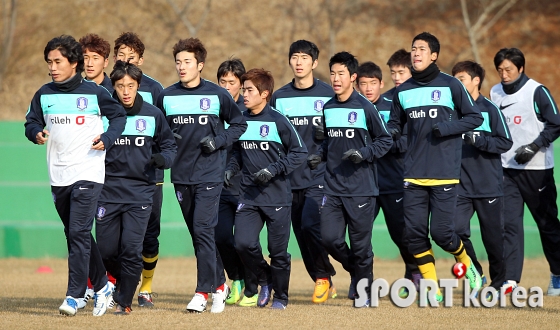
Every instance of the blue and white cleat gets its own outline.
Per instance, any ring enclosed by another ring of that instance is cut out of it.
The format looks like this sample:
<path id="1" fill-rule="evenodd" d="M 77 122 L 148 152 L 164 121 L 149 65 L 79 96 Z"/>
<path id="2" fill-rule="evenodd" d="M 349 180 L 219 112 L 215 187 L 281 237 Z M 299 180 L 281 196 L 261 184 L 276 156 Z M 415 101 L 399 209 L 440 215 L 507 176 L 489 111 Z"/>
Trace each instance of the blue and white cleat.
<path id="1" fill-rule="evenodd" d="M 59 310 L 60 314 L 68 316 L 75 316 L 76 312 L 77 314 L 78 304 L 77 300 L 70 296 L 67 296 L 62 304 L 59 308 Z"/>
<path id="2" fill-rule="evenodd" d="M 548 296 L 560 296 L 560 275 L 557 275 L 551 274 L 551 277 L 547 293 Z"/>
<path id="3" fill-rule="evenodd" d="M 113 294 L 115 289 L 115 285 L 108 281 L 106 285 L 100 290 L 94 294 L 94 303 L 93 316 L 101 316 L 105 314 L 110 302 L 113 298 Z"/>
<path id="4" fill-rule="evenodd" d="M 258 299 L 257 304 L 258 307 L 265 307 L 269 302 L 271 298 L 272 288 L 272 284 L 268 284 L 268 285 L 261 286 L 261 289 L 258 295 Z"/>

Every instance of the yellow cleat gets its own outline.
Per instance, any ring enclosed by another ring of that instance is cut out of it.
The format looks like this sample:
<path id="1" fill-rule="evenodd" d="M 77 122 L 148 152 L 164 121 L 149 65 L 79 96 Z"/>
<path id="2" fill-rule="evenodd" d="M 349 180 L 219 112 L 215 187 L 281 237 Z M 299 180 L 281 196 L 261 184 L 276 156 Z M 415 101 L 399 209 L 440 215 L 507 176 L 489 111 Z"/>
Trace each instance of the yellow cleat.
<path id="1" fill-rule="evenodd" d="M 256 294 L 251 297 L 243 296 L 243 297 L 239 303 L 239 306 L 244 307 L 250 307 L 257 306 L 258 294 Z"/>
<path id="2" fill-rule="evenodd" d="M 317 279 L 315 285 L 313 297 L 312 299 L 313 303 L 322 303 L 326 301 L 328 299 L 329 295 L 330 284 L 328 280 L 329 279 Z"/>

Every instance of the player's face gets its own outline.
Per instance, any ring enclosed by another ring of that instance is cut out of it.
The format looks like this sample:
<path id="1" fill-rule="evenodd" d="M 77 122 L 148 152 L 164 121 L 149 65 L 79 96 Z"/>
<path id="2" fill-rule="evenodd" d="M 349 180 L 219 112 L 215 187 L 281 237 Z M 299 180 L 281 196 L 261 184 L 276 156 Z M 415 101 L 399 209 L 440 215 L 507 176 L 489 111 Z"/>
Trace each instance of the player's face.
<path id="1" fill-rule="evenodd" d="M 396 88 L 397 87 L 403 83 L 411 77 L 411 73 L 409 68 L 404 66 L 394 66 L 390 68 L 391 76 L 391 78 Z"/>
<path id="2" fill-rule="evenodd" d="M 123 78 L 115 82 L 114 86 L 113 86 L 117 94 L 119 99 L 124 107 L 130 108 L 134 103 L 139 85 L 136 80 L 135 80 L 128 75 L 125 75 Z"/>
<path id="3" fill-rule="evenodd" d="M 227 90 L 233 98 L 236 102 L 240 94 L 241 86 L 240 80 L 231 72 L 228 72 L 226 75 L 222 76 L 219 80 L 219 85 Z"/>
<path id="4" fill-rule="evenodd" d="M 423 40 L 416 40 L 412 46 L 411 54 L 412 66 L 416 71 L 420 72 L 426 69 L 431 63 L 437 59 L 437 53 L 432 53 L 427 42 Z"/>
<path id="5" fill-rule="evenodd" d="M 358 91 L 364 96 L 371 102 L 375 102 L 379 99 L 381 88 L 384 88 L 384 83 L 377 78 L 372 78 L 363 77 L 359 78 L 357 83 Z"/>
<path id="6" fill-rule="evenodd" d="M 522 66 L 519 70 L 510 60 L 505 59 L 498 67 L 497 70 L 502 82 L 505 83 L 509 83 L 515 81 L 523 71 L 523 67 Z"/>
<path id="7" fill-rule="evenodd" d="M 195 57 L 195 54 L 187 51 L 178 52 L 175 58 L 176 60 L 176 67 L 177 73 L 182 84 L 186 87 L 196 87 L 200 82 L 200 71 L 203 69 L 204 63 L 198 63 Z"/>
<path id="8" fill-rule="evenodd" d="M 467 90 L 471 95 L 472 96 L 477 90 L 478 92 L 478 86 L 480 82 L 480 78 L 478 77 L 472 78 L 468 73 L 464 72 L 460 72 L 455 75 L 455 77 L 459 80 L 460 80 Z"/>
<path id="9" fill-rule="evenodd" d="M 94 81 L 98 78 L 103 77 L 104 70 L 107 66 L 109 61 L 99 54 L 91 51 L 87 49 L 84 53 L 85 74 L 87 79 Z"/>
<path id="10" fill-rule="evenodd" d="M 47 57 L 47 63 L 50 74 L 54 82 L 61 82 L 73 77 L 76 72 L 77 63 L 70 63 L 68 59 L 61 54 L 60 50 L 57 49 L 50 51 Z"/>
<path id="11" fill-rule="evenodd" d="M 334 91 L 337 96 L 341 96 L 344 98 L 349 97 L 353 90 L 353 84 L 356 78 L 356 74 L 350 75 L 349 71 L 345 65 L 336 63 L 331 66 L 330 75 L 331 86 L 332 86 Z"/>
<path id="12" fill-rule="evenodd" d="M 118 50 L 116 54 L 114 56 L 114 63 L 118 60 L 125 61 L 123 62 L 129 61 L 129 63 L 134 64 L 132 65 L 138 66 L 142 65 L 143 61 L 143 57 L 142 57 L 134 50 L 130 47 L 125 45 L 121 45 Z"/>
<path id="13" fill-rule="evenodd" d="M 250 80 L 246 80 L 243 85 L 243 92 L 244 104 L 248 110 L 253 110 L 261 108 L 266 104 L 266 98 L 268 95 L 268 91 L 263 91 L 263 93 L 259 93 L 259 92 L 255 85 Z"/>
<path id="14" fill-rule="evenodd" d="M 290 58 L 289 63 L 294 75 L 294 77 L 299 78 L 303 78 L 307 77 L 312 74 L 312 70 L 316 68 L 318 62 L 317 60 L 313 61 L 312 56 L 305 53 L 294 53 Z"/>

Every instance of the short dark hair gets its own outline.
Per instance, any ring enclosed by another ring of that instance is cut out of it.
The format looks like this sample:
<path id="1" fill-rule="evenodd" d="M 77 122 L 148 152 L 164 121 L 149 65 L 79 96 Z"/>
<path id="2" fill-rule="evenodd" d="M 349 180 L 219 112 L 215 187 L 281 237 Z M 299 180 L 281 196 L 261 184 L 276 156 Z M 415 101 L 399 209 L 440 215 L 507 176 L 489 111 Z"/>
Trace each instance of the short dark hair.
<path id="1" fill-rule="evenodd" d="M 207 51 L 201 41 L 197 38 L 189 38 L 187 39 L 182 39 L 177 42 L 173 47 L 173 53 L 174 59 L 177 54 L 183 51 L 194 53 L 197 63 L 204 63 L 207 55 Z"/>
<path id="2" fill-rule="evenodd" d="M 494 58 L 494 65 L 497 70 L 499 66 L 505 59 L 511 61 L 517 68 L 519 71 L 523 66 L 525 72 L 525 59 L 524 55 L 520 49 L 516 48 L 501 48 L 496 54 Z"/>
<path id="3" fill-rule="evenodd" d="M 480 90 L 485 77 L 485 71 L 483 67 L 479 64 L 473 61 L 467 60 L 469 61 L 462 61 L 455 64 L 452 70 L 452 75 L 454 76 L 461 72 L 465 72 L 473 79 L 479 76 L 480 82 L 478 86 L 478 90 Z"/>
<path id="4" fill-rule="evenodd" d="M 427 42 L 431 53 L 437 53 L 439 58 L 440 46 L 440 44 L 438 39 L 435 36 L 428 32 L 423 32 L 414 37 L 414 38 L 412 42 L 413 45 L 415 41 L 420 40 Z"/>
<path id="5" fill-rule="evenodd" d="M 388 64 L 389 68 L 398 67 L 400 66 L 407 67 L 411 72 L 412 70 L 411 56 L 411 52 L 409 52 L 404 49 L 401 49 L 392 54 L 387 63 Z"/>
<path id="6" fill-rule="evenodd" d="M 136 80 L 139 85 L 143 75 L 142 71 L 139 67 L 132 64 L 124 61 L 118 60 L 115 64 L 111 73 L 110 72 L 110 77 L 113 87 L 117 81 L 123 79 L 127 75 L 131 77 L 132 79 Z"/>
<path id="7" fill-rule="evenodd" d="M 264 91 L 268 91 L 269 93 L 266 99 L 267 102 L 270 101 L 274 88 L 274 80 L 272 75 L 270 72 L 263 69 L 254 68 L 242 75 L 241 80 L 241 84 L 244 84 L 245 81 L 251 81 L 255 86 L 261 95 Z"/>
<path id="8" fill-rule="evenodd" d="M 70 63 L 77 63 L 76 72 L 79 73 L 83 72 L 84 68 L 84 59 L 83 52 L 81 44 L 77 41 L 70 35 L 61 35 L 50 40 L 45 47 L 44 52 L 44 59 L 47 63 L 48 59 L 48 54 L 52 51 L 58 49 L 65 58 L 67 58 Z"/>
<path id="9" fill-rule="evenodd" d="M 303 53 L 311 56 L 313 61 L 317 60 L 319 56 L 319 50 L 317 46 L 312 42 L 305 40 L 297 40 L 290 45 L 289 52 L 289 60 L 294 53 Z"/>
<path id="10" fill-rule="evenodd" d="M 138 53 L 140 58 L 142 57 L 145 50 L 145 46 L 137 34 L 133 32 L 123 32 L 115 41 L 114 52 L 116 56 L 120 47 L 124 45 L 131 48 L 134 52 Z"/>
<path id="11" fill-rule="evenodd" d="M 348 52 L 344 51 L 342 52 L 337 53 L 330 58 L 329 65 L 329 69 L 331 69 L 334 64 L 338 64 L 345 65 L 349 72 L 351 76 L 352 74 L 357 73 L 358 67 L 358 61 L 355 56 Z"/>
<path id="12" fill-rule="evenodd" d="M 362 63 L 358 68 L 357 71 L 357 81 L 361 78 L 377 78 L 381 83 L 382 79 L 382 71 L 380 67 L 376 64 L 373 62 L 370 61 Z"/>
<path id="13" fill-rule="evenodd" d="M 106 59 L 110 56 L 110 45 L 108 41 L 102 38 L 96 34 L 87 34 L 78 40 L 81 45 L 82 45 L 82 49 L 84 53 L 89 50 L 90 51 L 98 54 L 102 56 Z"/>
<path id="14" fill-rule="evenodd" d="M 231 72 L 234 76 L 240 80 L 242 75 L 245 74 L 246 70 L 241 60 L 237 58 L 230 58 L 230 59 L 223 62 L 220 65 L 217 72 L 217 77 L 218 81 L 229 73 Z"/>

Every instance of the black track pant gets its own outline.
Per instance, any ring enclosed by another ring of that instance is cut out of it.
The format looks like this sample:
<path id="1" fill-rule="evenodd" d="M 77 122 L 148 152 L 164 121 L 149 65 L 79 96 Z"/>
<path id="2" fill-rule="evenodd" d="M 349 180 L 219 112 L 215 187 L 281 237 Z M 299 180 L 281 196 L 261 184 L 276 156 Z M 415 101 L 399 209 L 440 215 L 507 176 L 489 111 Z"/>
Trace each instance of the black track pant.
<path id="1" fill-rule="evenodd" d="M 558 209 L 556 204 L 557 192 L 552 169 L 542 170 L 520 170 L 504 168 L 504 212 L 505 246 L 506 280 L 520 281 L 522 272 L 524 255 L 524 234 L 523 227 L 524 203 L 528 207 L 538 228 L 544 253 L 549 265 L 551 273 L 560 276 L 560 222 L 558 218 Z"/>
<path id="2" fill-rule="evenodd" d="M 481 198 L 472 198 L 457 196 L 455 230 L 463 242 L 466 251 L 480 274 L 483 274 L 482 267 L 478 261 L 471 240 L 470 222 L 475 210 L 479 220 L 482 241 L 488 255 L 490 279 L 492 280 L 491 286 L 496 289 L 500 288 L 505 280 L 506 265 L 504 261 L 504 230 L 502 213 L 503 203 L 503 197 Z"/>
<path id="3" fill-rule="evenodd" d="M 155 187 L 153 198 L 152 209 L 148 223 L 143 243 L 142 255 L 151 258 L 155 257 L 159 252 L 159 242 L 158 238 L 160 234 L 161 214 L 162 205 L 163 199 L 163 186 L 164 185 L 160 184 Z"/>
<path id="4" fill-rule="evenodd" d="M 321 224 L 320 209 L 323 197 L 322 186 L 314 186 L 305 189 L 297 190 L 292 190 L 292 210 L 291 215 L 293 232 L 298 244 L 306 270 L 313 281 L 319 278 L 329 278 L 337 273 L 335 271 L 330 261 L 326 250 L 322 243 L 321 232 Z"/>
<path id="5" fill-rule="evenodd" d="M 291 257 L 287 250 L 290 233 L 290 206 L 258 206 L 239 204 L 235 220 L 235 229 L 234 236 L 236 249 L 247 269 L 253 272 L 257 278 L 259 285 L 272 285 L 274 292 L 274 299 L 286 304 L 288 303 L 288 291 L 291 266 Z M 259 235 L 265 223 L 267 227 L 269 256 L 271 260 L 270 265 L 264 260 L 259 240 Z"/>
<path id="6" fill-rule="evenodd" d="M 101 290 L 107 283 L 106 271 L 96 243 L 91 233 L 97 203 L 103 184 L 87 181 L 78 181 L 72 185 L 61 187 L 52 185 L 51 189 L 56 209 L 62 221 L 66 238 L 68 251 L 68 283 L 66 295 L 77 299 L 84 296 L 89 276 L 95 291 Z"/>

